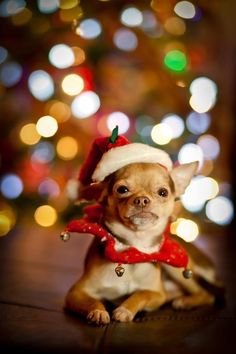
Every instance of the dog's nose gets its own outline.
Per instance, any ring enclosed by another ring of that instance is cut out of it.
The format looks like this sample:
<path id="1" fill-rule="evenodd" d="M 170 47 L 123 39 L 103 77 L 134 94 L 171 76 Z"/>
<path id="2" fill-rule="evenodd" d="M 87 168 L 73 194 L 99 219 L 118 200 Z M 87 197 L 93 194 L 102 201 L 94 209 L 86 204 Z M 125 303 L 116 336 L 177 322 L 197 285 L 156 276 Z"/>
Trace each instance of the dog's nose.
<path id="1" fill-rule="evenodd" d="M 139 196 L 141 197 L 136 197 L 133 202 L 135 206 L 137 206 L 144 207 L 150 203 L 150 199 L 148 197 L 144 196 Z"/>

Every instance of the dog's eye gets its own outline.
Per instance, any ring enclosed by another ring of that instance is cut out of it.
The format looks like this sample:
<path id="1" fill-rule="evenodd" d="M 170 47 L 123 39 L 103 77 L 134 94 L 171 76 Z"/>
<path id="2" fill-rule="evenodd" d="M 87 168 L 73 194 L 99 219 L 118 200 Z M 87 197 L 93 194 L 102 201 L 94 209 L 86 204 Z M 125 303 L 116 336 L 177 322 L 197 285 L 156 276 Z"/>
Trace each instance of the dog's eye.
<path id="1" fill-rule="evenodd" d="M 128 192 L 129 191 L 127 187 L 125 186 L 120 186 L 117 188 L 117 192 L 120 194 L 124 194 Z"/>
<path id="2" fill-rule="evenodd" d="M 167 197 L 168 195 L 168 190 L 165 188 L 160 188 L 158 191 L 158 195 L 162 197 Z"/>

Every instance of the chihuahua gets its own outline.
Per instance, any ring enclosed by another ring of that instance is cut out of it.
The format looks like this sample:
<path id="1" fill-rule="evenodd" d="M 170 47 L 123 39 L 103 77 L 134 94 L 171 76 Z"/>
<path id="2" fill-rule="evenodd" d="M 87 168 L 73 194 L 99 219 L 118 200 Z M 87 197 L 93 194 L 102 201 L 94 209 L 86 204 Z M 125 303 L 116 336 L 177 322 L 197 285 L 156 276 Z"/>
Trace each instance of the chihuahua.
<path id="1" fill-rule="evenodd" d="M 149 311 L 157 309 L 164 304 L 171 301 L 173 309 L 189 309 L 200 306 L 214 304 L 215 296 L 200 285 L 197 279 L 198 273 L 211 283 L 215 283 L 215 274 L 213 265 L 204 258 L 204 269 L 201 265 L 201 256 L 197 255 L 197 264 L 191 254 L 192 245 L 190 245 L 188 266 L 193 270 L 194 276 L 190 279 L 185 279 L 182 274 L 183 269 L 159 262 L 143 262 L 132 264 L 126 264 L 124 274 L 118 278 L 114 270 L 114 263 L 104 257 L 97 239 L 95 239 L 92 244 L 87 256 L 84 273 L 79 281 L 72 286 L 65 299 L 65 307 L 71 311 L 85 315 L 89 323 L 100 325 L 108 324 L 111 319 L 121 322 L 131 322 L 139 311 Z M 175 167 L 170 172 L 161 165 L 156 163 L 132 163 L 121 168 L 106 178 L 104 182 L 98 184 L 103 191 L 100 200 L 104 210 L 101 222 L 104 226 L 114 237 L 116 251 L 120 252 L 133 247 L 141 252 L 148 254 L 156 252 L 160 249 L 164 232 L 168 224 L 175 216 L 176 199 L 183 193 L 190 182 L 198 167 L 197 161 Z M 111 316 L 104 305 L 106 301 L 112 302 L 117 306 Z M 178 286 L 176 287 L 168 286 L 171 278 Z"/>

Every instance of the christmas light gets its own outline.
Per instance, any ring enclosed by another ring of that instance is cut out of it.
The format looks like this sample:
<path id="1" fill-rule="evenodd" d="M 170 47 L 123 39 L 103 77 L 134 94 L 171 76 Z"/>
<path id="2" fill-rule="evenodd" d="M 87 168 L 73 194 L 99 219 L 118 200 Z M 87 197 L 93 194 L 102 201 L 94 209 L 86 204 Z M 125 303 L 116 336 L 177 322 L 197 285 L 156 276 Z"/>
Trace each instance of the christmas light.
<path id="1" fill-rule="evenodd" d="M 32 152 L 31 161 L 35 163 L 42 163 L 44 164 L 50 162 L 54 159 L 55 155 L 55 152 L 54 145 L 48 142 L 43 141 L 43 142 L 38 143 L 37 145 L 33 147 Z"/>
<path id="2" fill-rule="evenodd" d="M 66 160 L 71 160 L 76 157 L 77 154 L 79 150 L 78 144 L 76 139 L 72 137 L 68 136 L 67 136 L 60 138 L 60 139 L 57 143 L 56 149 L 58 154 L 61 159 Z"/>
<path id="3" fill-rule="evenodd" d="M 170 128 L 172 132 L 172 138 L 176 138 L 180 137 L 183 133 L 185 128 L 184 125 L 183 119 L 177 115 L 175 114 L 169 114 L 165 116 L 164 117 L 161 122 L 167 124 Z"/>
<path id="4" fill-rule="evenodd" d="M 74 65 L 79 65 L 83 63 L 85 61 L 86 57 L 85 53 L 83 49 L 79 47 L 71 47 L 72 50 L 74 54 L 74 61 L 73 65 L 76 66 Z"/>
<path id="5" fill-rule="evenodd" d="M 38 192 L 42 197 L 46 198 L 50 197 L 50 198 L 54 197 L 59 196 L 60 192 L 60 189 L 58 183 L 54 180 L 50 178 L 47 178 L 41 182 L 38 188 Z"/>
<path id="6" fill-rule="evenodd" d="M 37 3 L 39 11 L 46 14 L 50 14 L 58 10 L 59 5 L 59 1 L 57 0 L 37 0 Z"/>
<path id="7" fill-rule="evenodd" d="M 84 86 L 84 82 L 82 78 L 79 75 L 75 74 L 69 74 L 63 79 L 62 84 L 62 88 L 65 93 L 71 96 L 77 95 L 83 90 Z"/>
<path id="8" fill-rule="evenodd" d="M 27 3 L 23 0 L 3 0 L 0 5 L 0 15 L 4 17 L 7 17 L 18 14 L 19 13 L 25 8 L 26 4 Z"/>
<path id="9" fill-rule="evenodd" d="M 122 11 L 120 18 L 121 23 L 127 26 L 131 27 L 135 27 L 141 25 L 143 20 L 143 16 L 141 11 L 135 7 L 129 7 Z"/>
<path id="10" fill-rule="evenodd" d="M 8 55 L 8 53 L 7 49 L 3 48 L 5 47 L 0 46 L 0 64 L 2 64 L 6 59 Z"/>
<path id="11" fill-rule="evenodd" d="M 172 130 L 168 125 L 164 123 L 162 123 L 155 125 L 152 129 L 151 133 L 151 137 L 154 142 L 159 145 L 164 145 L 168 144 L 171 140 L 173 136 L 172 135 Z"/>
<path id="12" fill-rule="evenodd" d="M 17 84 L 20 80 L 22 76 L 23 72 L 22 68 L 19 63 L 13 62 L 5 62 L 4 64 L 3 62 L 0 72 L 0 79 L 3 85 L 7 87 L 11 87 Z"/>
<path id="13" fill-rule="evenodd" d="M 186 30 L 186 26 L 184 22 L 184 21 L 177 17 L 171 17 L 167 19 L 164 24 L 164 27 L 167 32 L 173 35 L 179 36 L 184 34 Z"/>
<path id="14" fill-rule="evenodd" d="M 130 126 L 130 121 L 128 116 L 121 112 L 114 112 L 110 114 L 109 114 L 107 118 L 107 126 L 110 131 L 112 131 L 117 125 L 119 128 L 119 133 L 122 134 L 126 133 L 128 130 Z"/>
<path id="15" fill-rule="evenodd" d="M 203 209 L 204 206 L 206 201 L 213 198 L 217 195 L 219 191 L 219 187 L 218 184 L 214 179 L 210 177 L 196 176 L 197 177 L 193 177 L 189 185 L 186 189 L 184 194 L 181 196 L 181 200 L 183 205 L 188 211 L 193 212 L 197 212 Z"/>
<path id="16" fill-rule="evenodd" d="M 172 50 L 168 52 L 167 52 L 164 58 L 164 63 L 167 68 L 173 71 L 180 72 L 185 70 L 187 64 L 187 60 L 186 56 L 182 51 L 178 50 Z"/>
<path id="17" fill-rule="evenodd" d="M 174 12 L 179 16 L 185 19 L 191 19 L 195 17 L 196 11 L 194 6 L 191 2 L 187 1 L 181 1 L 177 3 L 174 8 Z"/>
<path id="18" fill-rule="evenodd" d="M 39 142 L 39 141 L 41 137 L 38 133 L 36 129 L 36 125 L 34 123 L 30 123 L 23 126 L 20 131 L 20 137 L 21 141 L 27 145 L 33 145 Z"/>
<path id="19" fill-rule="evenodd" d="M 57 121 L 61 123 L 66 121 L 70 118 L 71 114 L 71 111 L 69 106 L 63 102 L 55 100 L 51 102 L 50 101 L 50 106 L 48 110 L 50 115 L 54 117 Z"/>
<path id="20" fill-rule="evenodd" d="M 233 204 L 231 200 L 223 196 L 219 196 L 209 201 L 206 205 L 206 214 L 209 219 L 213 222 L 220 225 L 225 225 L 229 224 L 232 220 L 234 215 L 234 211 Z"/>
<path id="21" fill-rule="evenodd" d="M 209 114 L 205 113 L 199 113 L 192 111 L 187 117 L 186 121 L 186 125 L 189 131 L 194 134 L 198 135 L 203 133 L 207 131 L 211 123 L 211 118 Z"/>
<path id="22" fill-rule="evenodd" d="M 55 209 L 52 206 L 48 205 L 43 205 L 39 207 L 38 207 L 35 212 L 34 215 L 35 220 L 40 226 L 47 227 L 54 225 L 57 220 L 57 213 Z"/>
<path id="23" fill-rule="evenodd" d="M 183 164 L 195 161 L 199 161 L 199 169 L 202 167 L 203 161 L 204 158 L 202 149 L 197 145 L 192 143 L 186 143 L 188 144 L 184 144 L 179 151 L 178 156 L 179 163 Z"/>
<path id="24" fill-rule="evenodd" d="M 23 190 L 23 183 L 21 179 L 18 175 L 14 174 L 6 174 L 8 175 L 3 176 L 0 185 L 0 189 L 3 196 L 9 199 L 15 199 L 19 197 Z"/>
<path id="25" fill-rule="evenodd" d="M 92 39 L 96 38 L 101 34 L 102 30 L 100 22 L 97 20 L 90 18 L 91 19 L 86 19 L 82 21 L 81 21 L 80 25 L 76 28 L 76 34 L 81 35 L 79 36 L 85 39 Z"/>
<path id="26" fill-rule="evenodd" d="M 73 8 L 77 6 L 79 2 L 78 0 L 60 0 L 59 5 L 60 8 L 63 9 L 67 10 Z"/>
<path id="27" fill-rule="evenodd" d="M 138 44 L 138 40 L 136 35 L 135 34 L 135 33 L 130 30 L 122 28 L 120 29 L 119 29 L 115 32 L 113 37 L 113 41 L 117 48 L 118 48 L 125 51 L 131 51 L 135 50 Z"/>
<path id="28" fill-rule="evenodd" d="M 54 46 L 53 46 L 49 52 L 49 60 L 51 64 L 60 69 L 68 68 L 68 67 L 72 66 L 75 60 L 73 51 L 68 45 L 62 44 L 58 44 Z"/>
<path id="29" fill-rule="evenodd" d="M 29 89 L 32 95 L 37 99 L 41 101 L 45 101 L 51 97 L 53 95 L 54 91 L 54 83 L 52 77 L 46 72 L 42 70 L 39 70 L 32 72 L 29 77 L 28 82 Z"/>
<path id="30" fill-rule="evenodd" d="M 42 136 L 48 138 L 48 137 L 52 137 L 56 133 L 58 129 L 58 125 L 56 119 L 48 115 L 46 116 L 44 116 L 39 119 L 38 120 L 36 126 L 37 132 Z"/>
<path id="31" fill-rule="evenodd" d="M 176 234 L 187 242 L 192 242 L 198 237 L 199 233 L 198 225 L 193 221 L 188 219 L 181 219 L 178 224 L 176 230 Z"/>
<path id="32" fill-rule="evenodd" d="M 75 98 L 72 103 L 71 108 L 73 115 L 77 118 L 82 119 L 87 118 L 91 116 L 97 112 L 100 107 L 100 100 L 97 94 L 92 91 L 86 91 L 75 97 Z"/>
<path id="33" fill-rule="evenodd" d="M 202 135 L 197 141 L 197 145 L 200 146 L 204 154 L 204 157 L 208 159 L 216 159 L 218 156 L 220 152 L 220 146 L 219 142 L 216 137 L 213 136 L 209 134 L 205 134 L 207 135 Z"/>
<path id="34" fill-rule="evenodd" d="M 16 26 L 21 26 L 27 24 L 31 19 L 33 15 L 31 11 L 27 8 L 25 8 L 19 13 L 18 13 L 11 17 L 11 22 Z"/>

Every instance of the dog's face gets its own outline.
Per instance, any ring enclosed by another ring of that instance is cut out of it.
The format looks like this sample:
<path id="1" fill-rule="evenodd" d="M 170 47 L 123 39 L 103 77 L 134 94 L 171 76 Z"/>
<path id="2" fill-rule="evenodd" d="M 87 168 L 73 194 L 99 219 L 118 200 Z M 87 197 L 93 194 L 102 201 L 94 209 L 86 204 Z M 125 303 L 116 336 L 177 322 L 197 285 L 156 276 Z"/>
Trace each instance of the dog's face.
<path id="1" fill-rule="evenodd" d="M 129 229 L 137 231 L 149 229 L 167 222 L 173 211 L 175 198 L 182 194 L 184 190 L 190 181 L 197 167 L 197 163 L 182 165 L 174 169 L 170 173 L 161 165 L 149 163 L 135 163 L 124 167 L 117 171 L 112 177 L 108 183 L 106 201 L 107 199 L 107 213 L 109 220 L 118 220 Z"/>

